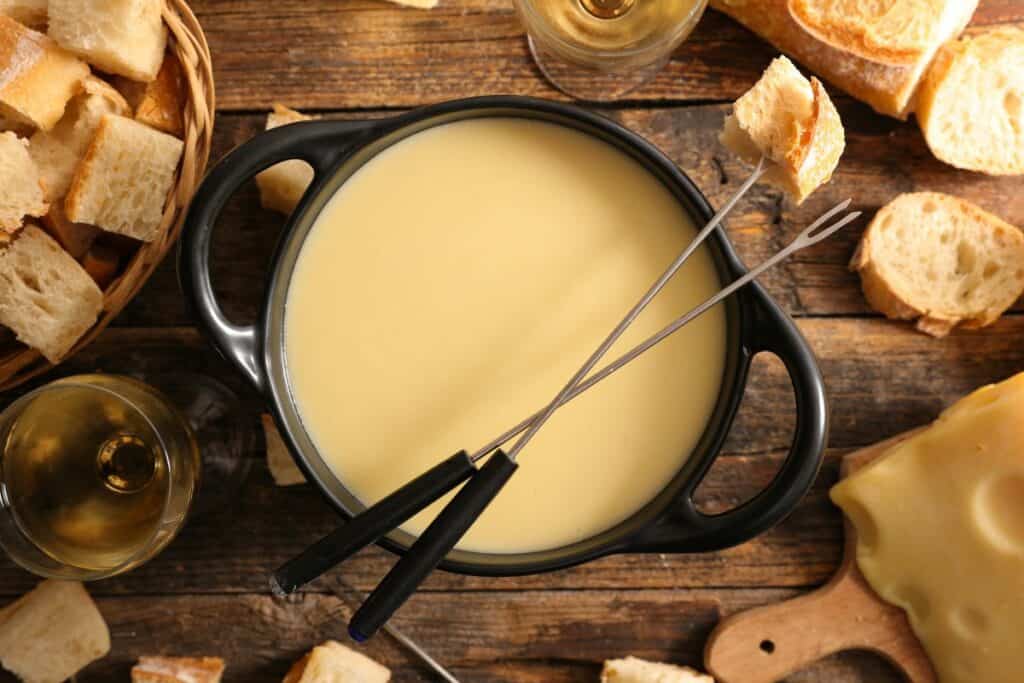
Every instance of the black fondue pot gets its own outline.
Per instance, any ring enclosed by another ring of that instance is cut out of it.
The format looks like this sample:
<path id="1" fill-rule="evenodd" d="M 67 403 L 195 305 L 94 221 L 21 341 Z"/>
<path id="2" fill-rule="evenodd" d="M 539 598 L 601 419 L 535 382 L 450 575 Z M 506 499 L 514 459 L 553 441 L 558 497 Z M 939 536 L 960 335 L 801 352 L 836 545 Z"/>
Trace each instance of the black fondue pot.
<path id="1" fill-rule="evenodd" d="M 331 470 L 307 433 L 289 388 L 284 345 L 284 313 L 290 280 L 304 241 L 324 207 L 343 183 L 376 155 L 401 140 L 429 128 L 461 120 L 488 117 L 519 117 L 552 123 L 586 133 L 611 144 L 642 164 L 672 192 L 698 227 L 713 217 L 709 203 L 688 177 L 654 146 L 622 126 L 574 106 L 522 97 L 500 96 L 451 101 L 392 118 L 366 121 L 312 121 L 272 129 L 235 149 L 210 171 L 191 204 L 181 244 L 181 281 L 211 343 L 249 379 L 270 405 L 282 435 L 302 471 L 343 516 L 350 517 L 365 508 Z M 454 550 L 440 566 L 451 571 L 480 575 L 515 575 L 558 569 L 614 553 L 639 552 L 702 552 L 737 545 L 774 526 L 792 511 L 810 487 L 818 472 L 827 438 L 828 412 L 823 381 L 812 352 L 792 321 L 759 285 L 749 285 L 727 300 L 727 359 L 715 410 L 696 448 L 671 482 L 639 512 L 605 532 L 561 548 L 524 554 L 494 554 Z M 261 315 L 256 325 L 238 325 L 225 317 L 211 287 L 210 246 L 214 225 L 230 196 L 246 181 L 269 166 L 290 159 L 303 159 L 315 169 L 315 179 L 286 225 L 272 261 Z M 742 400 L 752 356 L 765 351 L 781 358 L 791 378 L 796 400 L 796 433 L 790 451 L 773 481 L 752 500 L 727 512 L 707 516 L 696 509 L 693 494 L 720 451 Z M 715 230 L 705 244 L 712 254 L 721 282 L 728 283 L 746 272 L 723 232 Z M 384 547 L 401 554 L 415 538 L 397 530 L 380 541 Z"/>

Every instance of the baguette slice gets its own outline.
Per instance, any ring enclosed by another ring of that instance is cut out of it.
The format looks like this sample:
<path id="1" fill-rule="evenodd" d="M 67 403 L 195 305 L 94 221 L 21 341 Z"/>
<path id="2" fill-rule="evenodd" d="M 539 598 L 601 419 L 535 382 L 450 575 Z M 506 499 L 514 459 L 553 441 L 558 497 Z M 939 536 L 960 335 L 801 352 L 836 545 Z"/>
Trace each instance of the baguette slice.
<path id="1" fill-rule="evenodd" d="M 632 656 L 622 659 L 609 660 L 605 662 L 601 675 L 601 683 L 714 683 L 714 679 L 690 668 L 660 663 L 650 662 Z"/>
<path id="2" fill-rule="evenodd" d="M 917 113 L 917 119 L 929 146 L 938 159 L 959 168 L 995 175 L 1024 175 L 1024 30 L 1016 27 L 1003 27 L 979 35 L 948 43 L 940 52 L 922 85 Z"/>
<path id="3" fill-rule="evenodd" d="M 45 200 L 44 186 L 39 169 L 30 155 L 27 142 L 12 132 L 0 133 L 0 229 L 12 234 L 21 227 L 25 216 L 39 217 L 47 212 L 48 206 Z"/>
<path id="4" fill-rule="evenodd" d="M 89 67 L 45 35 L 27 28 L 8 16 L 0 15 L 0 115 L 10 126 L 51 129 L 62 116 L 67 102 L 78 90 L 82 81 L 89 73 Z"/>
<path id="5" fill-rule="evenodd" d="M 941 44 L 959 34 L 967 24 L 977 6 L 978 0 L 961 0 L 949 3 L 939 21 L 939 28 L 930 47 L 912 64 L 897 66 L 873 62 L 857 55 L 848 48 L 837 48 L 812 36 L 792 18 L 788 8 L 789 0 L 710 0 L 711 6 L 729 15 L 827 81 L 868 104 L 880 113 L 905 119 L 914 104 L 914 95 L 927 67 Z"/>
<path id="6" fill-rule="evenodd" d="M 77 167 L 92 140 L 103 116 L 108 113 L 123 114 L 128 113 L 128 105 L 122 96 L 108 84 L 92 75 L 83 80 L 83 91 L 72 99 L 60 121 L 50 131 L 39 131 L 31 137 L 29 150 L 41 173 L 48 200 L 54 202 L 64 197 L 68 190 Z"/>
<path id="7" fill-rule="evenodd" d="M 941 20 L 950 4 L 958 3 L 963 0 L 824 0 L 789 0 L 788 9 L 793 18 L 812 36 L 825 43 L 870 61 L 885 64 L 906 65 L 918 62 L 936 43 L 936 37 L 941 29 Z"/>
<path id="8" fill-rule="evenodd" d="M 103 294 L 83 268 L 41 229 L 33 225 L 26 225 L 15 240 L 0 255 L 0 323 L 12 329 L 20 341 L 40 351 L 47 360 L 55 364 L 95 322 L 102 308 Z"/>
<path id="9" fill-rule="evenodd" d="M 116 77 L 114 84 L 131 106 L 135 120 L 177 137 L 182 138 L 184 134 L 185 83 L 178 59 L 168 51 L 165 57 L 155 79 L 149 83 L 136 81 L 122 77 Z"/>
<path id="10" fill-rule="evenodd" d="M 282 683 L 338 683 L 351 681 L 353 683 L 387 683 L 391 675 L 388 669 L 371 659 L 334 641 L 327 641 L 313 649 L 294 664 L 284 678 Z"/>
<path id="11" fill-rule="evenodd" d="M 864 294 L 872 307 L 894 319 L 917 319 L 918 330 L 942 338 L 958 325 L 968 328 L 984 327 L 998 319 L 1024 292 L 1024 232 L 965 200 L 939 193 L 921 192 L 900 195 L 877 213 L 865 233 L 851 263 L 851 268 L 860 274 Z"/>
<path id="12" fill-rule="evenodd" d="M 151 81 L 156 77 L 163 58 L 167 41 L 167 31 L 162 18 L 162 0 L 49 0 L 49 35 L 64 47 L 104 71 L 142 81 Z"/>
<path id="13" fill-rule="evenodd" d="M 214 657 L 180 657 L 142 656 L 131 670 L 131 683 L 220 683 L 225 667 L 224 659 Z"/>
<path id="14" fill-rule="evenodd" d="M 264 208 L 289 215 L 298 204 L 314 176 L 314 171 L 308 163 L 297 159 L 279 163 L 258 174 L 256 180 L 260 194 L 261 204 Z M 275 102 L 272 112 L 268 115 L 265 129 L 269 130 L 283 125 L 317 118 L 304 115 Z"/>
<path id="15" fill-rule="evenodd" d="M 721 142 L 752 165 L 763 155 L 771 164 L 763 179 L 782 188 L 800 203 L 822 184 L 830 180 L 845 147 L 843 127 L 839 115 L 820 82 L 813 77 L 809 83 L 786 57 L 778 57 L 773 61 L 755 86 L 736 101 L 732 115 L 727 117 L 721 137 Z"/>
<path id="16" fill-rule="evenodd" d="M 26 683 L 60 683 L 72 677 L 91 662 L 107 654 L 110 649 L 109 631 L 101 614 L 80 582 L 47 580 L 3 610 L 3 618 L 0 624 L 0 661 L 5 669 L 13 673 Z"/>
<path id="17" fill-rule="evenodd" d="M 45 31 L 47 23 L 47 16 L 48 0 L 0 0 L 0 14 L 7 15 L 24 25 L 35 30 Z"/>
<path id="18" fill-rule="evenodd" d="M 72 222 L 88 224 L 144 241 L 154 241 L 160 234 L 164 208 L 174 183 L 175 173 L 185 145 L 179 139 L 122 116 L 107 114 L 102 118 L 93 140 L 77 170 L 65 201 L 65 214 Z"/>

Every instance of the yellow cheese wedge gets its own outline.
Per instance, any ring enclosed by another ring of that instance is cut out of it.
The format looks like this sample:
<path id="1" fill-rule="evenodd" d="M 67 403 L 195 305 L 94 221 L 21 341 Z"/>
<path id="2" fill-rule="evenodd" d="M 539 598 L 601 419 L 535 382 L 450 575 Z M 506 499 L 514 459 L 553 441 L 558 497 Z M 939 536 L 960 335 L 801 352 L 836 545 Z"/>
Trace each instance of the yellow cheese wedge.
<path id="1" fill-rule="evenodd" d="M 852 521 L 858 534 L 857 563 L 878 596 L 905 609 L 915 632 L 933 662 L 941 683 L 1018 683 L 1024 679 L 1024 453 L 1024 373 L 1002 383 L 980 389 L 947 409 L 933 425 L 895 446 L 881 458 L 831 489 L 831 496 Z"/>

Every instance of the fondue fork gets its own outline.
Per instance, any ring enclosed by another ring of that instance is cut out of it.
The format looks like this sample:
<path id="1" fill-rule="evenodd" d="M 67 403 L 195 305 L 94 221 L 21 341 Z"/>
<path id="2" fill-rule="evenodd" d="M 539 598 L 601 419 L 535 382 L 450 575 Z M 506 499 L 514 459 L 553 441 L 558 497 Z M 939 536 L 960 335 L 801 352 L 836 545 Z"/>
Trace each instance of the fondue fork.
<path id="1" fill-rule="evenodd" d="M 355 517 L 347 524 L 280 568 L 270 582 L 276 594 L 289 593 L 381 537 L 464 481 L 470 479 L 383 580 L 351 620 L 350 632 L 354 639 L 363 640 L 372 635 L 405 600 L 453 547 L 497 494 L 517 467 L 514 457 L 544 421 L 559 407 L 595 385 L 736 291 L 797 251 L 824 240 L 859 216 L 859 212 L 848 214 L 825 228 L 820 227 L 851 204 L 849 199 L 824 214 L 785 248 L 699 306 L 589 377 L 588 373 L 611 344 L 603 344 L 585 365 L 546 407 L 508 430 L 470 456 L 462 450 Z M 620 334 L 653 297 L 649 292 L 609 337 Z M 523 432 L 527 432 L 507 454 L 499 450 L 478 470 L 475 465 L 507 441 Z M 664 285 L 665 276 L 654 286 Z"/>

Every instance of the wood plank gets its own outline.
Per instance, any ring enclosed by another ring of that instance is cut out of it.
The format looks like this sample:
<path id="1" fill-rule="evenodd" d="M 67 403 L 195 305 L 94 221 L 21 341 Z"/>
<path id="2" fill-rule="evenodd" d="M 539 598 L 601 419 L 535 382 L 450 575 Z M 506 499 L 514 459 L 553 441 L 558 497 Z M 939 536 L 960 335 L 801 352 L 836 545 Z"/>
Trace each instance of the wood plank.
<path id="1" fill-rule="evenodd" d="M 870 315 L 860 291 L 858 278 L 846 268 L 862 230 L 873 212 L 900 192 L 927 190 L 951 192 L 973 201 L 1018 225 L 1024 225 L 1024 197 L 1017 178 L 996 178 L 958 171 L 933 159 L 915 126 L 877 117 L 857 103 L 842 102 L 842 113 L 848 129 L 848 149 L 834 180 L 799 208 L 771 187 L 757 186 L 737 207 L 727 222 L 730 237 L 742 258 L 751 265 L 769 256 L 824 210 L 850 196 L 867 215 L 835 238 L 798 255 L 762 278 L 770 293 L 793 315 Z M 702 188 L 714 206 L 724 202 L 748 171 L 716 141 L 727 107 L 720 105 L 606 112 L 660 147 Z M 281 216 L 261 209 L 254 183 L 246 185 L 228 207 L 214 243 L 214 279 L 228 313 L 240 321 L 255 319 L 260 306 L 269 257 L 284 220 Z M 171 326 L 192 323 L 180 293 L 173 259 L 168 259 L 114 324 L 130 326 Z M 214 159 L 255 135 L 264 127 L 262 115 L 220 115 L 216 126 Z"/>
<path id="2" fill-rule="evenodd" d="M 793 592 L 765 590 L 679 591 L 551 591 L 487 594 L 465 593 L 416 595 L 393 622 L 464 681 L 541 683 L 596 682 L 602 659 L 629 654 L 699 667 L 704 639 L 723 614 L 790 597 Z M 98 602 L 112 633 L 112 654 L 86 669 L 76 680 L 81 683 L 127 679 L 128 668 L 139 655 L 159 653 L 186 655 L 199 653 L 224 656 L 228 663 L 226 680 L 250 683 L 278 683 L 292 661 L 313 645 L 331 637 L 345 642 L 344 626 L 352 604 L 331 595 L 308 594 L 284 601 L 261 595 L 185 596 L 157 600 L 144 596 L 102 598 Z M 869 679 L 875 683 L 896 683 L 900 678 L 880 661 L 862 656 L 840 656 L 790 679 L 791 683 L 852 683 Z M 366 645 L 363 651 L 394 669 L 396 683 L 429 679 L 428 674 L 383 633 Z"/>
<path id="3" fill-rule="evenodd" d="M 511 3 L 506 0 L 444 0 L 439 7 L 428 12 L 399 8 L 379 0 L 349 0 L 333 3 L 313 3 L 291 0 L 268 3 L 257 0 L 196 0 L 193 5 L 213 50 L 219 108 L 226 110 L 265 109 L 273 100 L 320 109 L 414 106 L 453 98 L 503 92 L 562 98 L 542 77 L 529 56 L 523 30 Z M 681 46 L 658 78 L 628 96 L 631 102 L 732 100 L 749 87 L 774 55 L 774 50 L 722 15 L 709 10 L 688 41 Z M 1024 20 L 1024 10 L 1013 0 L 983 0 L 974 22 L 983 25 Z"/>

